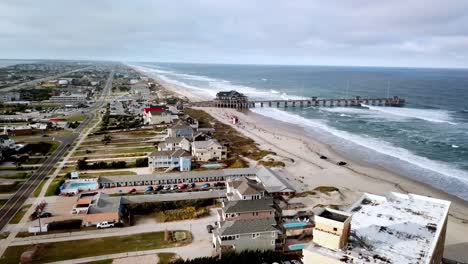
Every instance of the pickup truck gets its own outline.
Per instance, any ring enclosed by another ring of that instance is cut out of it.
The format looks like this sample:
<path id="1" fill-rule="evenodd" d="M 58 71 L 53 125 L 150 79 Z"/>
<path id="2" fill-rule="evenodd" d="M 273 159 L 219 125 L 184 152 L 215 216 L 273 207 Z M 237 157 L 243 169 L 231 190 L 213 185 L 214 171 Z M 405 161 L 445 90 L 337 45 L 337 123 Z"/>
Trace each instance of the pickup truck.
<path id="1" fill-rule="evenodd" d="M 98 229 L 110 228 L 115 226 L 115 223 L 113 222 L 103 221 L 105 222 L 98 223 L 97 226 Z"/>

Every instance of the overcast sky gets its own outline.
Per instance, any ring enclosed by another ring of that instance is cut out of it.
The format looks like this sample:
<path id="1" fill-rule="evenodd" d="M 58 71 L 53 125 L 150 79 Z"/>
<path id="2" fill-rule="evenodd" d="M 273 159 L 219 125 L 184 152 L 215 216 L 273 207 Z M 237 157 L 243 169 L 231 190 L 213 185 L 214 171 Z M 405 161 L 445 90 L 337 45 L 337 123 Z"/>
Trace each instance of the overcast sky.
<path id="1" fill-rule="evenodd" d="M 51 0 L 0 0 L 0 58 L 90 59 L 95 60 L 198 62 L 265 64 L 361 65 L 445 67 L 468 67 L 468 0 L 304 0 L 266 1 L 242 0 L 185 1 L 177 0 L 157 1 Z"/>

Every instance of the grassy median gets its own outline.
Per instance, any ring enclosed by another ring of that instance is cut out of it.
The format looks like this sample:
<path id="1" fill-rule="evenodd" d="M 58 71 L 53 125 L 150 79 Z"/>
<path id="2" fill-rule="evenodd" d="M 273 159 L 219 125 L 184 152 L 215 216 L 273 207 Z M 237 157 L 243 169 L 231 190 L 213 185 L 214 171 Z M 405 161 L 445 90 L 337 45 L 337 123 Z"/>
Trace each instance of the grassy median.
<path id="1" fill-rule="evenodd" d="M 128 235 L 124 236 L 111 237 L 87 239 L 78 240 L 38 244 L 38 250 L 35 259 L 30 263 L 43 263 L 96 256 L 119 253 L 139 251 L 182 246 L 191 243 L 192 239 L 191 234 L 186 231 L 178 231 L 172 232 L 173 239 L 166 241 L 164 231 L 159 232 L 154 232 Z M 25 246 L 16 246 L 8 247 L 1 259 L 0 263 L 18 263 L 21 254 L 25 251 L 32 247 L 26 244 Z M 176 241 L 175 237 L 181 239 Z"/>

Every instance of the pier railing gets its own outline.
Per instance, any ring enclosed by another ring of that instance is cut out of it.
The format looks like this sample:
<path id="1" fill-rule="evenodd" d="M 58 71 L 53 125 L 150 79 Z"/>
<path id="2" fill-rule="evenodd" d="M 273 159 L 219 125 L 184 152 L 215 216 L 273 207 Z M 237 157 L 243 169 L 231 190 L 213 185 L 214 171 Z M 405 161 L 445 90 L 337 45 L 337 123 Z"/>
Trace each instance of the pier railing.
<path id="1" fill-rule="evenodd" d="M 288 100 L 247 100 L 243 101 L 223 100 L 218 100 L 190 103 L 194 106 L 207 107 L 233 108 L 240 109 L 245 109 L 259 107 L 276 107 L 278 108 L 297 107 L 359 107 L 365 105 L 385 106 L 394 107 L 402 107 L 405 103 L 405 99 L 395 96 L 387 98 L 384 97 L 380 98 L 370 98 L 357 96 L 353 98 L 335 99 L 325 99 L 314 97 L 302 99 Z"/>

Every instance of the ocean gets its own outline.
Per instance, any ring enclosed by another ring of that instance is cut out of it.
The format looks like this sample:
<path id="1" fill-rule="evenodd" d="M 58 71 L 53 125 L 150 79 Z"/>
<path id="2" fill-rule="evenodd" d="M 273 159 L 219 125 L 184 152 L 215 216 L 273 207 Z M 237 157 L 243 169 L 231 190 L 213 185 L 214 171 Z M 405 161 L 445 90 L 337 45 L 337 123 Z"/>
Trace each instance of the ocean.
<path id="1" fill-rule="evenodd" d="M 359 95 L 365 97 L 378 97 L 397 95 L 406 99 L 406 105 L 402 108 L 370 106 L 362 108 L 336 107 L 256 108 L 251 110 L 258 114 L 303 127 L 310 135 L 325 143 L 332 145 L 335 150 L 356 159 L 376 165 L 425 183 L 468 201 L 468 69 L 426 69 L 404 68 L 353 67 L 299 66 L 229 65 L 187 64 L 163 63 L 130 63 L 142 70 L 154 73 L 167 82 L 182 86 L 201 96 L 213 98 L 218 91 L 229 90 L 236 90 L 256 99 L 292 99 L 316 96 L 320 98 L 347 98 Z"/>

